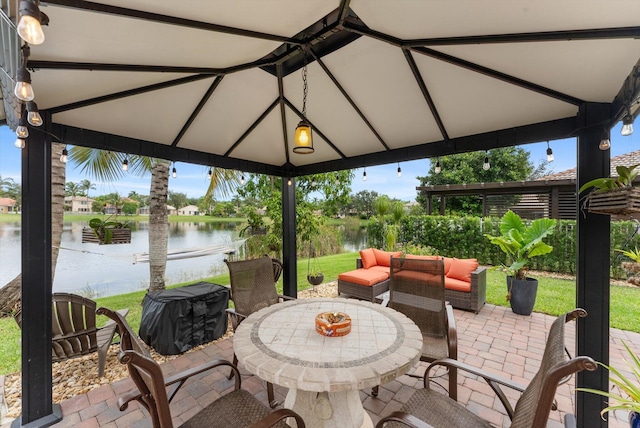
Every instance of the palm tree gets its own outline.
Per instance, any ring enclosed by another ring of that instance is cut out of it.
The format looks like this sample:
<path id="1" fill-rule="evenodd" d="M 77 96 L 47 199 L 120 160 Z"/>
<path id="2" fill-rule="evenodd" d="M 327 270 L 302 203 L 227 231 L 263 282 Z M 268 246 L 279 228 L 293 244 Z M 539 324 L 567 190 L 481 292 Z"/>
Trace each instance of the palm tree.
<path id="1" fill-rule="evenodd" d="M 75 197 L 79 195 L 80 194 L 82 190 L 81 185 L 78 184 L 73 182 L 67 182 L 65 188 L 65 192 L 67 196 Z"/>
<path id="2" fill-rule="evenodd" d="M 59 160 L 65 145 L 58 143 L 52 143 L 51 158 L 52 165 L 51 198 L 52 210 L 51 214 L 52 224 L 52 282 L 54 278 L 63 226 L 66 168 L 66 164 Z M 0 289 L 0 313 L 9 314 L 16 309 L 21 297 L 21 273 Z"/>

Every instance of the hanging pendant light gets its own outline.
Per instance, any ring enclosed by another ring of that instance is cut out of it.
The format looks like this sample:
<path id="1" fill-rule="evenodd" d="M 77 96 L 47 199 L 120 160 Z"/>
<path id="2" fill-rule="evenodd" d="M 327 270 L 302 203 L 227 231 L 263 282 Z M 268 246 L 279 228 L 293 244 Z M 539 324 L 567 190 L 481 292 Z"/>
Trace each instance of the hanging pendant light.
<path id="1" fill-rule="evenodd" d="M 17 26 L 17 31 L 20 37 L 26 42 L 33 45 L 38 45 L 44 43 L 45 37 L 42 25 L 47 25 L 49 21 L 48 16 L 40 11 L 38 5 L 34 2 L 30 0 L 22 0 L 20 3 L 20 19 Z"/>
<path id="2" fill-rule="evenodd" d="M 547 148 L 546 152 L 547 156 L 547 162 L 551 162 L 554 161 L 554 157 L 553 152 L 549 145 L 549 141 L 547 141 Z"/>
<path id="3" fill-rule="evenodd" d="M 312 128 L 306 117 L 306 102 L 308 91 L 306 55 L 305 57 L 305 62 L 302 69 L 303 89 L 303 98 L 302 119 L 297 126 L 295 131 L 293 152 L 300 154 L 310 154 L 314 153 L 312 134 Z"/>
<path id="4" fill-rule="evenodd" d="M 125 157 L 122 163 L 122 170 L 124 171 L 128 171 L 128 167 L 129 163 L 127 157 Z"/>
<path id="5" fill-rule="evenodd" d="M 440 174 L 441 172 L 441 168 L 440 163 L 438 158 L 434 170 L 435 174 Z"/>
<path id="6" fill-rule="evenodd" d="M 399 177 L 403 176 L 402 175 L 401 167 L 400 166 L 398 162 L 397 175 Z"/>
<path id="7" fill-rule="evenodd" d="M 489 170 L 491 166 L 490 165 L 488 155 L 488 151 L 486 151 L 485 154 L 484 162 L 483 164 L 483 168 L 485 171 Z"/>

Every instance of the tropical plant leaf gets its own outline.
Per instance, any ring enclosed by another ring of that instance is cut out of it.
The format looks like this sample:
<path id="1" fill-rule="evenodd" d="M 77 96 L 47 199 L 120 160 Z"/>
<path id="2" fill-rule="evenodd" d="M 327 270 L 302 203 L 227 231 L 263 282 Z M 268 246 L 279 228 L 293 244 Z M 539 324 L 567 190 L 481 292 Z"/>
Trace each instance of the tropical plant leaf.
<path id="1" fill-rule="evenodd" d="M 500 230 L 503 235 L 507 235 L 510 230 L 514 229 L 522 232 L 525 230 L 525 226 L 520 217 L 512 211 L 508 210 L 504 215 L 501 221 Z"/>

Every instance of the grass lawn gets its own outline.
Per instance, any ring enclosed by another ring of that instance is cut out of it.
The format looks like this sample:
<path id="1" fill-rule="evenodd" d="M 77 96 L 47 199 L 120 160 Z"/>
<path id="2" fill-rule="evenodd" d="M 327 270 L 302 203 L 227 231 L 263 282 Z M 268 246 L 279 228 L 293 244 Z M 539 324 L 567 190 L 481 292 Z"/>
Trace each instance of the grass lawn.
<path id="1" fill-rule="evenodd" d="M 539 277 L 539 286 L 534 311 L 554 315 L 559 315 L 575 307 L 575 280 L 558 279 L 547 277 Z M 640 289 L 635 287 L 611 286 L 611 327 L 637 332 L 640 332 L 640 307 L 637 303 L 640 299 Z M 4 317 L 0 322 L 0 333 L 4 339 L 0 343 L 0 374 L 10 374 L 20 370 L 20 331 L 13 319 Z M 144 290 L 131 293 L 95 299 L 99 306 L 105 306 L 114 309 L 129 308 L 128 321 L 136 332 L 139 328 L 142 310 L 141 303 L 146 292 Z M 354 269 L 358 253 L 345 253 L 336 255 L 326 256 L 319 259 L 320 266 L 325 276 L 325 282 L 335 281 L 340 273 Z M 506 291 L 506 282 L 505 273 L 489 269 L 487 277 L 487 303 L 503 306 L 510 305 L 505 299 Z M 307 268 L 307 259 L 300 259 L 297 266 L 299 290 L 311 287 L 306 280 Z M 229 275 L 225 274 L 203 280 L 225 285 L 229 285 Z M 106 318 L 102 316 L 98 318 L 98 324 L 106 322 Z M 277 286 L 282 293 L 282 279 Z M 187 284 L 176 284 L 169 287 L 171 288 Z"/>

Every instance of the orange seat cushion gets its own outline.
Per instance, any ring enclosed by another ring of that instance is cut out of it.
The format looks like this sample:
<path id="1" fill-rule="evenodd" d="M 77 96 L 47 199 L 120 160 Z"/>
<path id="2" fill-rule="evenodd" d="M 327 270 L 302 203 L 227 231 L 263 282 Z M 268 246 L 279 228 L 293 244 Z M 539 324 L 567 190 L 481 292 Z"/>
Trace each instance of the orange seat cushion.
<path id="1" fill-rule="evenodd" d="M 381 271 L 369 269 L 357 269 L 355 270 L 339 274 L 338 279 L 340 280 L 365 286 L 371 286 L 378 283 L 387 280 L 390 274 Z"/>
<path id="2" fill-rule="evenodd" d="M 407 259 L 426 260 L 438 260 L 442 258 L 441 256 L 431 255 L 414 255 L 409 254 L 405 255 L 406 260 Z"/>
<path id="3" fill-rule="evenodd" d="M 442 286 L 442 276 L 438 275 L 434 275 L 429 273 L 412 270 L 400 270 L 394 273 L 394 280 L 405 280 L 414 282 L 418 282 L 422 284 L 433 286 Z"/>
<path id="4" fill-rule="evenodd" d="M 444 257 L 444 271 L 445 275 L 447 275 L 450 269 L 453 258 L 448 257 Z"/>
<path id="5" fill-rule="evenodd" d="M 389 252 L 380 250 L 373 248 L 372 250 L 375 256 L 376 260 L 376 264 L 379 266 L 383 266 L 390 267 L 390 257 L 399 257 L 403 254 L 400 252 Z"/>
<path id="6" fill-rule="evenodd" d="M 469 282 L 463 281 L 449 277 L 445 277 L 445 288 L 447 289 L 464 292 L 471 292 L 471 283 Z"/>
<path id="7" fill-rule="evenodd" d="M 370 268 L 370 270 L 372 270 L 384 273 L 388 276 L 389 276 L 390 272 L 390 267 L 377 265 Z"/>
<path id="8" fill-rule="evenodd" d="M 372 248 L 367 248 L 369 249 L 360 250 L 359 254 L 362 261 L 363 268 L 367 269 L 373 266 L 376 266 L 377 264 L 376 258 Z"/>
<path id="9" fill-rule="evenodd" d="M 470 284 L 471 278 L 471 273 L 476 270 L 479 265 L 477 259 L 461 259 L 453 258 L 448 272 L 446 275 L 447 277 L 459 280 L 469 282 Z"/>

